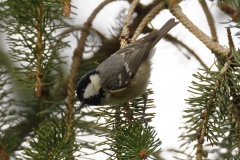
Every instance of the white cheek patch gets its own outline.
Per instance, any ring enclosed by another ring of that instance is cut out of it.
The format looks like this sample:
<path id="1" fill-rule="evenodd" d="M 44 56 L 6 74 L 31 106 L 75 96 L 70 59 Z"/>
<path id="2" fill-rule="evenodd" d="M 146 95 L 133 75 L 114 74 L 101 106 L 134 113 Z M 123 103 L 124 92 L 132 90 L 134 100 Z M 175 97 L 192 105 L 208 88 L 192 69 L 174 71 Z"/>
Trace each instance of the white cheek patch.
<path id="1" fill-rule="evenodd" d="M 96 75 L 92 75 L 89 77 L 91 81 L 92 82 L 88 84 L 85 90 L 83 97 L 86 99 L 98 94 L 99 94 L 99 91 L 101 87 L 100 80 L 100 78 L 98 74 L 94 74 Z"/>

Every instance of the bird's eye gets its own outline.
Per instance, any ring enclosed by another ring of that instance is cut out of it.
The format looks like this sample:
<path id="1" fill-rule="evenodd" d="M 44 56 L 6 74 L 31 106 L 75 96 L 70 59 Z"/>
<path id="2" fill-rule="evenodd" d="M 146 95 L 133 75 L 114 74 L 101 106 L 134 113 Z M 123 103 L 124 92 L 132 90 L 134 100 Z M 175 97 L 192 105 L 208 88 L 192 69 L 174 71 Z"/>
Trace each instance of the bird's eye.
<path id="1" fill-rule="evenodd" d="M 82 93 L 86 92 L 85 91 L 85 89 L 82 89 Z"/>

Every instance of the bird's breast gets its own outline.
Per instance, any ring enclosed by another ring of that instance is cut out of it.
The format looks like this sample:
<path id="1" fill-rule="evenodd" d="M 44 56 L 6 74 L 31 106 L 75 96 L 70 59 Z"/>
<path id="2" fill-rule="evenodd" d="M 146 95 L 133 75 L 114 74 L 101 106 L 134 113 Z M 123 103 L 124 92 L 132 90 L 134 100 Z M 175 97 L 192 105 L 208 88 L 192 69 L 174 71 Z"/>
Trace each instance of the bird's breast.
<path id="1" fill-rule="evenodd" d="M 140 65 L 136 74 L 129 84 L 125 88 L 118 90 L 104 90 L 106 93 L 106 98 L 102 99 L 101 102 L 102 105 L 115 104 L 117 104 L 127 102 L 135 98 L 144 94 L 148 85 L 151 72 L 151 62 L 150 60 L 146 60 Z"/>

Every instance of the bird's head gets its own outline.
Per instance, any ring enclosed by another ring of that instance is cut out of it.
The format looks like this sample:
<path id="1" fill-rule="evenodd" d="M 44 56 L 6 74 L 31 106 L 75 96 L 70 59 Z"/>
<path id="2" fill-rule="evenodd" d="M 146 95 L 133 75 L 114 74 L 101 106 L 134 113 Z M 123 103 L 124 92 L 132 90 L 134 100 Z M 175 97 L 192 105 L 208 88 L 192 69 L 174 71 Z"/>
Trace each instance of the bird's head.
<path id="1" fill-rule="evenodd" d="M 80 108 L 85 104 L 90 105 L 100 105 L 101 103 L 101 99 L 104 95 L 104 91 L 102 90 L 101 81 L 100 77 L 99 72 L 95 71 L 97 70 L 93 70 L 84 75 L 78 83 L 76 88 L 77 94 L 78 97 L 81 103 Z"/>

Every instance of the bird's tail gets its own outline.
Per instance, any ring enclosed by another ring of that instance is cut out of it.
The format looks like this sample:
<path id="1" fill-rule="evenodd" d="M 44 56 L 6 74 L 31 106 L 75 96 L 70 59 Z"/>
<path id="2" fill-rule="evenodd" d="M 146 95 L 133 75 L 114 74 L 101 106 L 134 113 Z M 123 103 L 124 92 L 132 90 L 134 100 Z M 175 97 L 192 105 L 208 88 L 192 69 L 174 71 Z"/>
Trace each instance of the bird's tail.
<path id="1" fill-rule="evenodd" d="M 166 35 L 171 29 L 179 23 L 180 22 L 175 22 L 175 20 L 176 19 L 172 18 L 170 19 L 158 30 L 152 32 L 145 38 L 149 38 L 150 42 L 151 40 L 152 42 L 151 46 L 154 47 L 159 40 L 160 42 L 160 39 Z M 144 40 L 148 41 L 147 39 Z"/>

